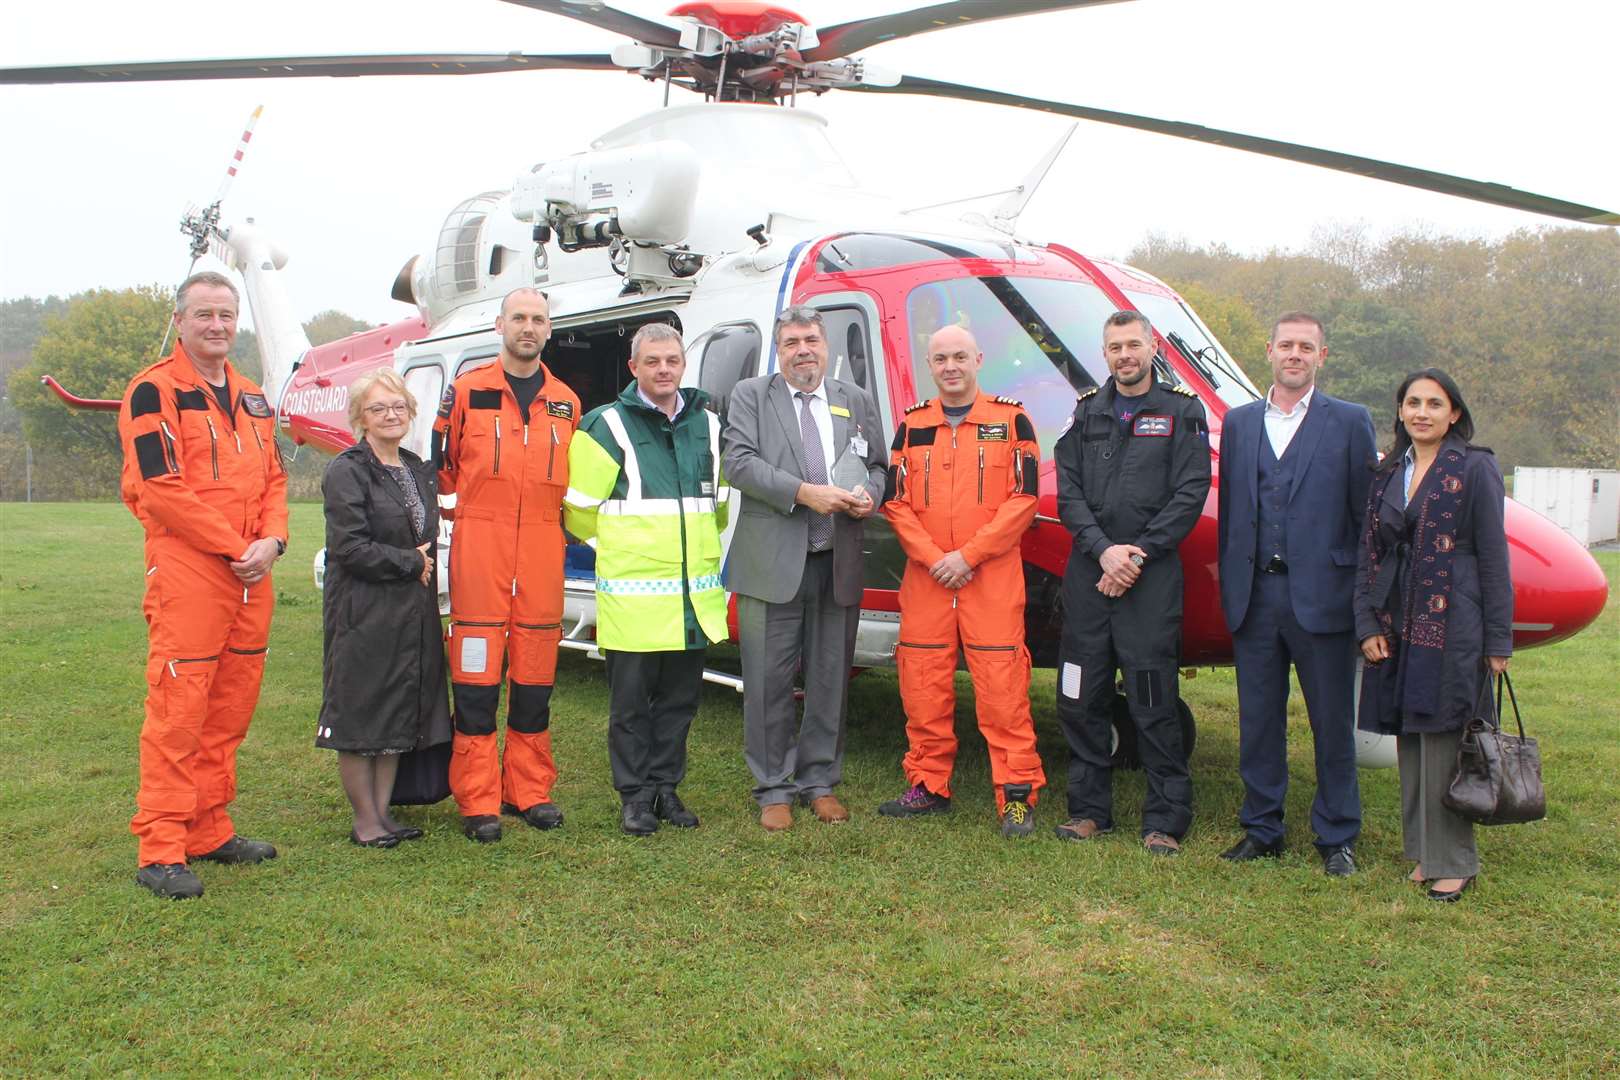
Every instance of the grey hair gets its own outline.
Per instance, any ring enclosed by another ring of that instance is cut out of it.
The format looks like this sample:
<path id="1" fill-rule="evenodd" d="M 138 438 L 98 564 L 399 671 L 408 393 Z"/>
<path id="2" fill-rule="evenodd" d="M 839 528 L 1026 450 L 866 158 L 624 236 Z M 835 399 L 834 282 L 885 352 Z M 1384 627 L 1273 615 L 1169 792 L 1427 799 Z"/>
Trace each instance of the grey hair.
<path id="1" fill-rule="evenodd" d="M 1141 326 L 1143 332 L 1150 341 L 1153 339 L 1153 326 L 1147 317 L 1139 311 L 1129 310 L 1117 310 L 1106 319 L 1104 325 L 1104 334 L 1108 327 L 1122 327 L 1135 323 Z"/>
<path id="2" fill-rule="evenodd" d="M 684 359 L 684 343 L 680 332 L 668 324 L 660 322 L 650 322 L 638 328 L 632 337 L 630 345 L 630 356 L 633 360 L 638 357 L 643 343 L 655 343 L 665 341 L 674 341 L 680 348 Z"/>
<path id="3" fill-rule="evenodd" d="M 789 326 L 812 326 L 825 335 L 825 327 L 823 317 L 818 310 L 808 305 L 792 305 L 782 310 L 777 316 L 773 329 L 773 340 L 779 340 L 783 329 Z"/>
<path id="4" fill-rule="evenodd" d="M 236 287 L 228 277 L 215 271 L 203 271 L 191 275 L 180 285 L 176 295 L 176 311 L 182 314 L 185 312 L 189 291 L 195 286 L 224 287 L 230 291 L 236 304 L 240 307 L 240 295 Z"/>

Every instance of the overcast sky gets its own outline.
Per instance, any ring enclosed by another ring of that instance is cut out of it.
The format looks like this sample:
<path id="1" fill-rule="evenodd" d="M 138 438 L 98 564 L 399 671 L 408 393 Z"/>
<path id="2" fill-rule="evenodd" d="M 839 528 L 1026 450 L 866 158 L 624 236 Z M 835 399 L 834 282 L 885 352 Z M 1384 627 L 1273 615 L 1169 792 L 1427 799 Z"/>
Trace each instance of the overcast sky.
<path id="1" fill-rule="evenodd" d="M 380 322 L 410 313 L 386 294 L 405 259 L 431 245 L 446 211 L 470 193 L 504 188 L 536 162 L 584 150 L 592 137 L 660 104 L 661 90 L 628 75 L 520 73 L 487 76 L 239 81 L 102 86 L 0 87 L 0 298 L 179 280 L 188 259 L 175 223 L 188 201 L 210 202 L 247 116 L 258 103 L 266 109 L 225 216 L 255 218 L 290 252 L 289 287 L 300 315 L 334 307 Z M 1090 10 L 1033 16 L 928 35 L 867 50 L 868 61 L 911 74 L 1264 135 L 1502 183 L 1612 210 L 1620 209 L 1620 165 L 1613 43 L 1620 38 L 1620 4 L 1587 0 L 1362 0 L 1356 4 L 1249 0 L 1142 0 Z M 1363 222 L 1375 237 L 1409 226 L 1490 238 L 1551 220 L 1214 147 L 1084 123 L 1020 222 L 1023 232 L 1098 256 L 1122 256 L 1149 231 L 1255 252 L 1271 247 L 1304 248 L 1319 226 Z M 73 3 L 10 5 L 0 24 L 0 66 L 178 58 L 440 51 L 606 52 L 619 39 L 591 27 L 492 0 L 281 0 L 277 3 Z M 1012 186 L 1070 123 L 1044 114 L 927 99 L 831 93 L 815 102 L 855 174 L 871 189 L 911 193 L 918 204 Z M 822 27 L 908 4 L 893 1 L 814 0 L 795 9 Z M 669 4 L 619 0 L 617 7 L 658 18 Z"/>

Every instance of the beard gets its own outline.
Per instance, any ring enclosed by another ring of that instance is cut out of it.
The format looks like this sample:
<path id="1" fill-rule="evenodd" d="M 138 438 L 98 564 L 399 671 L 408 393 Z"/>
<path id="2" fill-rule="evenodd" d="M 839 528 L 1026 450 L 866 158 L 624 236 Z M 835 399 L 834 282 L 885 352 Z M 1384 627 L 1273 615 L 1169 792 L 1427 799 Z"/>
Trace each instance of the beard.
<path id="1" fill-rule="evenodd" d="M 1132 375 L 1123 375 L 1116 373 L 1114 377 L 1117 384 L 1124 386 L 1135 386 L 1149 376 L 1152 369 L 1150 364 L 1144 364 Z"/>

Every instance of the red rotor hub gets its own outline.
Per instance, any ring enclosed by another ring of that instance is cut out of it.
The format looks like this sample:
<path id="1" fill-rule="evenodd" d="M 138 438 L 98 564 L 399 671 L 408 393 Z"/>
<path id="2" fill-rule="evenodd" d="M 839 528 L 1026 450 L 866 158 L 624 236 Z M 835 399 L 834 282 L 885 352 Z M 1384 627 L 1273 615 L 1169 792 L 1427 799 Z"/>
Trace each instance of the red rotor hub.
<path id="1" fill-rule="evenodd" d="M 692 18 L 703 24 L 716 28 L 733 40 L 770 32 L 785 23 L 807 24 L 807 20 L 792 11 L 772 4 L 745 0 L 696 0 L 676 6 L 668 13 L 672 16 Z"/>

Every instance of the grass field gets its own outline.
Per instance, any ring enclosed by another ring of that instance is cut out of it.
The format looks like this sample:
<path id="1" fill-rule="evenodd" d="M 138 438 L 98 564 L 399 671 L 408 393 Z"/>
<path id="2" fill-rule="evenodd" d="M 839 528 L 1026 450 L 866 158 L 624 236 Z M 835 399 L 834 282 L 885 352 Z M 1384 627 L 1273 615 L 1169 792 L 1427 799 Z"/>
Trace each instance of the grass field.
<path id="1" fill-rule="evenodd" d="M 901 720 L 893 672 L 868 672 L 853 684 L 845 796 L 855 821 L 767 836 L 755 824 L 741 752 L 740 697 L 711 686 L 693 731 L 686 797 L 704 826 L 639 840 L 620 835 L 605 753 L 605 688 L 600 664 L 564 654 L 553 718 L 565 828 L 546 835 L 510 822 L 502 844 L 480 848 L 461 837 L 452 803 L 402 813 L 430 837 L 389 852 L 354 849 L 333 755 L 312 748 L 320 675 L 320 605 L 307 568 L 320 539 L 320 507 L 297 506 L 260 710 L 241 756 L 240 828 L 278 844 L 282 857 L 259 868 L 200 867 L 208 895 L 193 903 L 162 903 L 134 886 L 133 802 L 144 649 L 138 528 L 119 505 L 0 505 L 0 896 L 0 1074 L 808 1076 L 1592 1076 L 1620 1071 L 1620 601 L 1578 639 L 1515 658 L 1516 684 L 1544 753 L 1550 817 L 1532 826 L 1481 831 L 1482 879 L 1461 905 L 1433 905 L 1403 879 L 1395 772 L 1363 772 L 1366 821 L 1354 879 L 1325 879 L 1306 836 L 1312 772 L 1302 712 L 1292 745 L 1291 851 L 1281 862 L 1239 868 L 1216 858 L 1238 836 L 1235 701 L 1230 671 L 1202 672 L 1184 688 L 1201 726 L 1194 766 L 1198 818 L 1181 859 L 1151 859 L 1136 845 L 1141 775 L 1119 780 L 1120 832 L 1086 847 L 1051 839 L 1062 796 L 1041 807 L 1035 839 L 1001 841 L 965 682 L 957 718 L 964 741 L 955 813 L 914 823 L 878 819 L 874 805 L 900 790 Z M 1038 672 L 1032 692 L 1047 770 L 1061 791 L 1065 754 L 1053 714 L 1052 672 Z M 1620 555 L 1602 556 L 1611 583 L 1620 577 Z"/>

